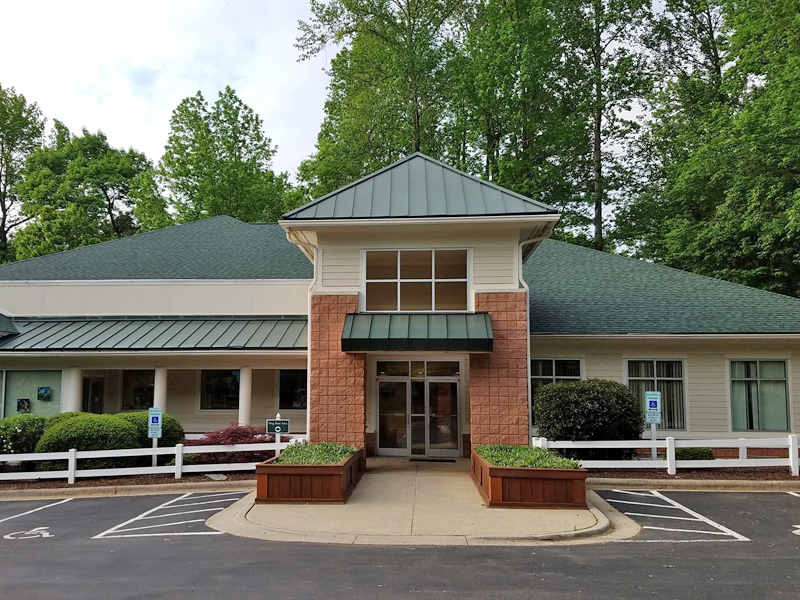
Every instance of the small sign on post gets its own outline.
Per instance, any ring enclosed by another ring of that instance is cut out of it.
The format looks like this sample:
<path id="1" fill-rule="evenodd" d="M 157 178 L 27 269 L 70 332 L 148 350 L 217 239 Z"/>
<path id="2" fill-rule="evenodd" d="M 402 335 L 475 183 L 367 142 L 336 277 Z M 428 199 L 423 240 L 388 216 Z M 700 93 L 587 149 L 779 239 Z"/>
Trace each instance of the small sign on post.
<path id="1" fill-rule="evenodd" d="M 148 408 L 148 437 L 153 440 L 153 449 L 158 448 L 158 439 L 162 437 L 163 408 Z M 157 455 L 154 451 L 152 459 L 152 466 L 157 467 Z"/>
<path id="2" fill-rule="evenodd" d="M 287 434 L 289 431 L 289 420 L 276 418 L 277 419 L 267 419 L 267 433 L 277 434 L 275 435 Z"/>
<path id="3" fill-rule="evenodd" d="M 651 440 L 653 443 L 651 454 L 653 460 L 657 460 L 657 449 L 655 445 L 656 439 L 657 426 L 661 423 L 662 419 L 661 404 L 662 394 L 658 391 L 645 391 L 645 422 L 651 426 Z"/>

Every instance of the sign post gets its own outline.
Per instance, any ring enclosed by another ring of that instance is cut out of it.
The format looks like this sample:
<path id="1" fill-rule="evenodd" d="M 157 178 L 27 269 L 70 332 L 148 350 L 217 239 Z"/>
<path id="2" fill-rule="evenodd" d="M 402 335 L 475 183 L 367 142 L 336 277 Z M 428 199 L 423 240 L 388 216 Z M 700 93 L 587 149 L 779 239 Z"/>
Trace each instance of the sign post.
<path id="1" fill-rule="evenodd" d="M 158 445 L 158 439 L 162 437 L 163 408 L 148 408 L 148 437 L 153 440 L 153 450 L 157 449 Z M 152 459 L 152 466 L 157 468 L 157 455 L 154 451 Z"/>
<path id="2" fill-rule="evenodd" d="M 657 449 L 655 445 L 656 439 L 657 427 L 661 422 L 662 418 L 661 407 L 661 400 L 662 394 L 658 391 L 645 391 L 645 422 L 651 426 L 651 440 L 653 443 L 651 451 L 651 456 L 653 460 L 657 460 Z"/>
<path id="3" fill-rule="evenodd" d="M 266 424 L 266 432 L 269 433 L 274 434 L 275 452 L 276 458 L 280 453 L 280 447 L 281 435 L 289 433 L 289 419 L 281 419 L 280 413 L 277 413 L 275 419 L 267 419 Z"/>

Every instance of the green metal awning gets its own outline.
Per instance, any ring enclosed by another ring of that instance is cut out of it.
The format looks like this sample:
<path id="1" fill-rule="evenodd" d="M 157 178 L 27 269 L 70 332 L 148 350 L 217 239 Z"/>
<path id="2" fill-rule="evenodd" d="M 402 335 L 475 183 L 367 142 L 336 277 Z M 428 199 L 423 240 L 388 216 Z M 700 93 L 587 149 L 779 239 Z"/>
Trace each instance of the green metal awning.
<path id="1" fill-rule="evenodd" d="M 289 350 L 305 350 L 308 345 L 307 319 L 302 317 L 91 317 L 77 318 L 15 318 L 14 323 L 19 333 L 0 338 L 0 355 L 5 352 L 68 352 L 168 351 Z"/>
<path id="2" fill-rule="evenodd" d="M 493 348 L 493 336 L 490 316 L 486 313 L 414 313 L 368 314 L 359 313 L 346 315 L 342 336 L 342 352 L 392 351 L 440 351 L 491 352 Z"/>

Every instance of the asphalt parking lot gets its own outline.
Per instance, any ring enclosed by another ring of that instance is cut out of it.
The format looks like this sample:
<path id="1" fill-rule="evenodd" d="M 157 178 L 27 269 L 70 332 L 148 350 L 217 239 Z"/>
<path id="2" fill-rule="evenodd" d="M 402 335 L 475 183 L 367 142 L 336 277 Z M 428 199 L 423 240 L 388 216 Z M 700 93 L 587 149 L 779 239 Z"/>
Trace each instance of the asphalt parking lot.
<path id="1" fill-rule="evenodd" d="M 205 519 L 241 497 L 241 492 L 199 493 L 178 495 L 0 502 L 0 599 L 76 598 L 89 599 L 146 598 L 260 598 L 277 595 L 286 600 L 313 598 L 349 599 L 444 597 L 457 598 L 598 598 L 800 598 L 800 493 L 701 493 L 616 490 L 600 492 L 617 509 L 628 514 L 644 528 L 630 541 L 579 546 L 426 548 L 338 546 L 275 543 L 227 536 L 204 526 Z"/>

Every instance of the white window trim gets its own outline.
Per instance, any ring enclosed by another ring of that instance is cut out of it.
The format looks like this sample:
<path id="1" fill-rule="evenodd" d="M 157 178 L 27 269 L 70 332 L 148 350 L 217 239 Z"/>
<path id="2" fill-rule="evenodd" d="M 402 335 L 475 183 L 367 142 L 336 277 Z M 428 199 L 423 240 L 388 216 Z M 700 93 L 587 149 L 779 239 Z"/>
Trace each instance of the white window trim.
<path id="1" fill-rule="evenodd" d="M 795 431 L 794 416 L 794 402 L 792 390 L 792 384 L 791 361 L 790 357 L 769 357 L 753 358 L 751 354 L 746 356 L 730 356 L 726 358 L 726 379 L 727 383 L 726 388 L 729 432 L 737 434 L 760 433 L 790 433 Z M 733 420 L 732 397 L 732 386 L 733 378 L 731 375 L 731 362 L 749 362 L 775 362 L 777 361 L 784 362 L 786 367 L 786 376 L 785 380 L 787 393 L 787 420 L 788 430 L 747 429 L 740 430 L 734 429 Z"/>
<path id="2" fill-rule="evenodd" d="M 282 409 L 280 406 L 280 373 L 283 371 L 290 371 L 295 370 L 308 371 L 308 368 L 280 368 L 275 370 L 276 374 L 275 379 L 275 390 L 274 399 L 275 397 L 274 405 L 276 412 L 280 412 L 284 413 L 288 412 L 295 413 L 302 413 L 304 416 L 307 412 L 307 408 L 292 408 Z M 307 407 L 308 405 L 308 389 L 307 391 Z M 307 378 L 305 383 L 308 383 Z"/>
<path id="3" fill-rule="evenodd" d="M 651 378 L 645 377 L 634 377 L 633 380 L 644 380 L 651 379 L 655 381 L 661 379 L 671 381 L 683 381 L 684 428 L 679 429 L 657 428 L 657 432 L 674 432 L 687 433 L 691 431 L 690 426 L 689 401 L 688 384 L 688 370 L 687 359 L 682 357 L 628 357 L 624 359 L 623 373 L 625 386 L 629 388 L 629 362 L 633 361 L 668 362 L 682 362 L 682 378 L 660 378 L 655 376 Z"/>
<path id="4" fill-rule="evenodd" d="M 575 381 L 581 381 L 586 379 L 584 364 L 584 359 L 571 357 L 562 357 L 556 358 L 532 356 L 529 359 L 529 370 L 531 367 L 531 363 L 536 360 L 550 360 L 553 364 L 553 374 L 551 383 L 555 382 L 556 379 Z M 577 377 L 559 377 L 555 375 L 555 361 L 579 361 L 580 375 Z M 536 379 L 542 380 L 549 377 L 533 375 L 531 370 L 531 373 L 529 377 L 531 380 Z M 531 395 L 533 391 L 533 389 L 531 385 Z"/>
<path id="5" fill-rule="evenodd" d="M 361 253 L 361 279 L 359 299 L 359 311 L 372 314 L 416 313 L 427 314 L 439 312 L 446 313 L 471 313 L 474 309 L 474 300 L 472 292 L 472 249 L 462 247 L 427 247 L 415 248 L 371 248 L 363 249 Z M 467 251 L 467 262 L 466 266 L 467 274 L 466 278 L 440 280 L 435 278 L 435 257 L 436 251 Z M 436 282 L 466 282 L 467 306 L 466 310 L 436 310 L 435 305 L 435 295 Z M 431 279 L 400 279 L 400 253 L 404 251 L 410 252 L 417 251 L 428 251 L 432 253 L 431 274 Z M 401 282 L 408 283 L 431 283 L 432 299 L 432 310 L 401 310 L 400 305 L 400 298 Z M 367 283 L 397 283 L 397 310 L 371 311 L 366 309 Z M 373 279 L 367 280 L 366 276 L 367 262 L 367 256 L 368 252 L 397 252 L 397 279 Z"/>
<path id="6" fill-rule="evenodd" d="M 234 409 L 206 409 L 202 408 L 202 371 L 240 371 L 240 369 L 230 369 L 210 368 L 208 369 L 197 369 L 197 413 L 226 414 L 238 414 L 239 408 L 238 404 L 239 398 L 237 394 L 237 407 Z"/>

